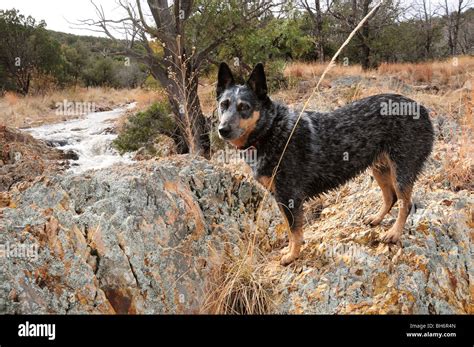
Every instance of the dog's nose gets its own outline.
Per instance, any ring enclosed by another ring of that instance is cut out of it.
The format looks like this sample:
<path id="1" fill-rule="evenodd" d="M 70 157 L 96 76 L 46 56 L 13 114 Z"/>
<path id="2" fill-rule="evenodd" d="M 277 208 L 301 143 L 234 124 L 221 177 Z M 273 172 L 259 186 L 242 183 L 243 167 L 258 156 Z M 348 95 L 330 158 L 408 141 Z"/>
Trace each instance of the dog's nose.
<path id="1" fill-rule="evenodd" d="M 220 135 L 225 138 L 226 137 L 230 134 L 231 130 L 231 127 L 228 125 L 224 125 L 226 126 L 220 126 L 218 130 Z"/>

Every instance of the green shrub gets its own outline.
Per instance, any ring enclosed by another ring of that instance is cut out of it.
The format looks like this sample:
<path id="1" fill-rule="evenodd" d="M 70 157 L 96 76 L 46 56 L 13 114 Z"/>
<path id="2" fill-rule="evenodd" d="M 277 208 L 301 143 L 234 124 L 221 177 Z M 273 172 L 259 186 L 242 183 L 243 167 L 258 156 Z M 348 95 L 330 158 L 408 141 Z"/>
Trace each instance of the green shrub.
<path id="1" fill-rule="evenodd" d="M 156 137 L 160 134 L 170 135 L 174 132 L 177 126 L 172 114 L 170 114 L 171 110 L 169 104 L 164 102 L 154 103 L 150 108 L 145 111 L 139 112 L 129 118 L 122 131 L 113 143 L 114 147 L 122 154 L 126 152 L 135 151 L 153 142 Z"/>
<path id="2" fill-rule="evenodd" d="M 288 79 L 284 75 L 284 70 L 287 63 L 283 60 L 278 60 L 268 61 L 265 65 L 265 72 L 267 79 L 267 86 L 270 93 L 274 93 L 279 90 L 284 89 L 288 87 Z"/>

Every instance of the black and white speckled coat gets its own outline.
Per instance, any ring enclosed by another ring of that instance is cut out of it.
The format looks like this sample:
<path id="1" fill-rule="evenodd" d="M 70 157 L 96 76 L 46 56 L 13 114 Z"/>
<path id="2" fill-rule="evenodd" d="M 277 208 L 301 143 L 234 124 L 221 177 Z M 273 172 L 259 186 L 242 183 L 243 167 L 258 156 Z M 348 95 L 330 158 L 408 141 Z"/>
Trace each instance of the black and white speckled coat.
<path id="1" fill-rule="evenodd" d="M 223 62 L 219 71 L 217 91 L 220 118 L 219 135 L 241 149 L 256 147 L 258 161 L 253 168 L 255 177 L 272 191 L 286 217 L 291 228 L 289 254 L 282 259 L 282 263 L 286 264 L 296 259 L 299 248 L 295 243 L 302 243 L 302 204 L 307 199 L 336 188 L 371 167 L 383 193 L 384 205 L 377 216 L 369 217 L 368 224 L 377 225 L 398 199 L 401 205 L 399 216 L 393 228 L 383 237 L 383 241 L 394 242 L 398 241 L 411 205 L 411 190 L 414 183 L 432 149 L 433 139 L 433 128 L 426 108 L 401 95 L 391 94 L 374 95 L 357 101 L 328 113 L 304 112 L 296 128 L 271 186 L 270 179 L 299 114 L 285 106 L 271 101 L 267 94 L 265 75 L 261 63 L 256 66 L 246 85 L 235 85 L 231 70 Z"/>

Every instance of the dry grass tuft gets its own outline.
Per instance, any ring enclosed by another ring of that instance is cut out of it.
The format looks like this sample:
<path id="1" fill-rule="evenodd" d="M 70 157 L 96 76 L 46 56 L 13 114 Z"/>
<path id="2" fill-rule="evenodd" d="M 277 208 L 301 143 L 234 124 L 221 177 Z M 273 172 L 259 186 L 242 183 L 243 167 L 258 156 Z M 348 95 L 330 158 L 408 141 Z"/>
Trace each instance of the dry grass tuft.
<path id="1" fill-rule="evenodd" d="M 284 76 L 290 80 L 290 85 L 292 79 L 297 80 L 307 80 L 316 79 L 320 77 L 326 68 L 328 64 L 314 63 L 297 62 L 293 62 L 288 64 L 285 68 L 284 72 Z M 335 65 L 329 72 L 327 76 L 330 78 L 335 77 L 347 75 L 365 75 L 360 65 L 350 65 L 346 66 L 342 65 Z"/>
<path id="2" fill-rule="evenodd" d="M 474 190 L 474 160 L 473 162 L 474 144 L 473 140 L 474 132 L 473 116 L 474 100 L 474 92 L 472 92 L 471 98 L 465 97 L 464 102 L 464 117 L 461 121 L 461 133 L 459 137 L 459 146 L 458 151 L 451 152 L 444 164 L 444 170 L 451 189 L 457 191 L 464 189 L 472 191 Z"/>
<path id="3" fill-rule="evenodd" d="M 206 298 L 202 307 L 203 313 L 220 314 L 267 314 L 272 312 L 273 304 L 272 296 L 273 290 L 271 277 L 264 270 L 265 265 L 268 262 L 262 251 L 255 247 L 255 239 L 251 237 L 249 238 L 244 238 L 240 245 L 226 251 L 226 254 L 222 257 L 225 259 L 215 266 L 210 280 Z M 211 248 L 212 253 L 217 254 L 216 250 Z"/>
<path id="4" fill-rule="evenodd" d="M 474 70 L 474 57 L 468 56 L 460 56 L 441 61 L 414 63 L 383 63 L 378 67 L 377 72 L 381 75 L 395 75 L 408 83 L 414 84 L 421 83 L 433 83 L 453 88 L 461 88 L 468 78 L 468 72 Z"/>
<path id="5" fill-rule="evenodd" d="M 19 95 L 13 92 L 6 92 L 4 96 L 4 99 L 7 104 L 7 105 L 12 106 L 16 105 L 18 102 L 20 98 Z"/>

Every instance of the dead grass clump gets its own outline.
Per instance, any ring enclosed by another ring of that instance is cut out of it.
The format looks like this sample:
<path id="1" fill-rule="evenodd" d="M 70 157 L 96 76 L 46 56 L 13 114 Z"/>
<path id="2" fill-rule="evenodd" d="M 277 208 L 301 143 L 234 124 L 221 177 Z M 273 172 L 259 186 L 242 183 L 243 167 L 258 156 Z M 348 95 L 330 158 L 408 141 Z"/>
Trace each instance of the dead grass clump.
<path id="1" fill-rule="evenodd" d="M 202 308 L 203 313 L 220 314 L 267 314 L 271 312 L 273 307 L 272 292 L 272 282 L 270 276 L 266 275 L 264 269 L 266 262 L 265 257 L 261 251 L 255 247 L 255 238 L 251 237 L 248 240 L 244 239 L 239 246 L 235 246 L 231 249 L 225 251 L 224 260 L 219 264 L 215 266 L 211 278 L 207 295 Z M 216 250 L 211 248 L 212 253 L 217 254 Z"/>
<path id="2" fill-rule="evenodd" d="M 440 187 L 456 192 L 462 190 L 466 190 L 470 191 L 474 190 L 474 159 L 472 155 L 474 152 L 474 126 L 472 116 L 474 93 L 471 93 L 471 97 L 467 94 L 463 95 L 459 106 L 446 111 L 442 109 L 442 114 L 450 115 L 449 119 L 445 120 L 446 125 L 438 129 L 438 140 L 435 144 L 433 154 L 434 162 L 437 163 L 427 175 L 430 182 L 435 182 Z M 456 112 L 452 111 L 456 108 Z"/>
<path id="3" fill-rule="evenodd" d="M 414 63 L 383 63 L 378 67 L 377 71 L 379 75 L 395 75 L 408 83 L 414 84 L 421 83 L 432 83 L 453 88 L 461 88 L 466 81 L 469 71 L 474 70 L 474 57 L 468 56 L 462 56 L 458 57 L 454 57 L 441 61 Z"/>
<path id="4" fill-rule="evenodd" d="M 465 157 L 462 155 L 458 158 L 453 160 L 449 160 L 445 166 L 446 174 L 447 179 L 450 185 L 450 189 L 456 192 L 464 189 L 472 191 L 474 190 L 474 166 L 471 158 Z M 472 147 L 471 150 L 474 150 Z"/>
<path id="5" fill-rule="evenodd" d="M 316 63 L 296 62 L 291 63 L 287 64 L 284 70 L 284 75 L 290 82 L 290 86 L 292 80 L 311 80 L 320 77 L 326 68 L 327 64 Z M 363 75 L 364 73 L 360 65 L 351 65 L 345 66 L 340 64 L 333 67 L 328 73 L 327 78 L 336 77 L 348 75 Z"/>
<path id="6" fill-rule="evenodd" d="M 17 94 L 13 92 L 6 92 L 4 96 L 4 99 L 6 103 L 10 106 L 14 106 L 15 105 L 19 102 L 20 98 L 21 97 Z"/>
<path id="7" fill-rule="evenodd" d="M 413 80 L 418 83 L 431 83 L 433 78 L 433 72 L 432 67 L 428 64 L 417 64 L 413 70 Z"/>
<path id="8" fill-rule="evenodd" d="M 457 154 L 450 155 L 448 160 L 445 162 L 444 169 L 452 190 L 456 191 L 464 189 L 470 190 L 474 190 L 474 164 L 473 160 L 474 146 L 473 138 L 474 132 L 473 116 L 474 98 L 474 91 L 470 99 L 466 96 L 464 100 L 464 117 L 461 122 L 461 132 L 459 140 L 459 149 Z"/>
<path id="9" fill-rule="evenodd" d="M 325 68 L 325 65 L 317 63 L 293 62 L 285 66 L 284 72 L 284 76 L 287 78 L 310 79 L 314 78 L 321 75 Z"/>

